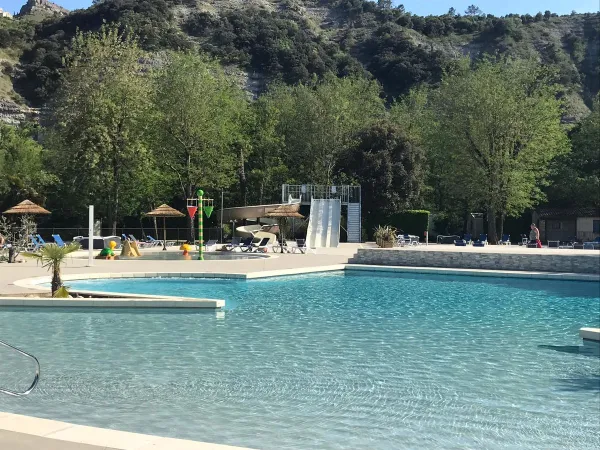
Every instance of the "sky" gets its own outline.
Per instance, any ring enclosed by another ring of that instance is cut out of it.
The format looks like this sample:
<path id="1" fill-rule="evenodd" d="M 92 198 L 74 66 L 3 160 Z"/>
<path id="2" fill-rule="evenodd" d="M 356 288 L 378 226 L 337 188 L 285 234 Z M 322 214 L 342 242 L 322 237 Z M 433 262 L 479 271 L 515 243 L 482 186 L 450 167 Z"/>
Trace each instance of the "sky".
<path id="1" fill-rule="evenodd" d="M 393 0 L 395 5 L 402 3 L 406 10 L 419 15 L 437 15 L 444 14 L 453 6 L 457 12 L 462 14 L 470 4 L 475 4 L 485 13 L 501 16 L 511 13 L 524 14 L 528 13 L 533 15 L 541 11 L 549 10 L 554 13 L 563 14 L 568 14 L 573 10 L 579 13 L 588 12 L 595 12 L 599 10 L 599 0 L 573 0 L 569 1 L 561 0 L 468 0 L 464 1 L 448 0 Z M 56 3 L 70 10 L 91 6 L 92 0 L 55 0 Z M 0 0 L 0 8 L 10 12 L 18 12 L 26 0 Z"/>

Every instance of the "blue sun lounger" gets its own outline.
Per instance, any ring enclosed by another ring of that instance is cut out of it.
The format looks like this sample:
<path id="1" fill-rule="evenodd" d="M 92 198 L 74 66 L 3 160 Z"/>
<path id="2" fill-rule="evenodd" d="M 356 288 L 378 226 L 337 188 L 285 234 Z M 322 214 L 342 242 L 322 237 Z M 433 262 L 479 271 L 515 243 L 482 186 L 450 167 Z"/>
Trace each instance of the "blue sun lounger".
<path id="1" fill-rule="evenodd" d="M 52 237 L 55 243 L 61 248 L 66 246 L 66 244 L 63 240 L 59 234 L 53 234 Z"/>

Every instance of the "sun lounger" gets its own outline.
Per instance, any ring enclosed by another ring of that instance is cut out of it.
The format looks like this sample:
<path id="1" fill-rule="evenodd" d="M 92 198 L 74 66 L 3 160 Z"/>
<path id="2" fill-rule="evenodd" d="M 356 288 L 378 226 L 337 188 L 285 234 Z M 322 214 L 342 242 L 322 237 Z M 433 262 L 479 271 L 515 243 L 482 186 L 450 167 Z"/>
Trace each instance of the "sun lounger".
<path id="1" fill-rule="evenodd" d="M 502 245 L 511 245 L 510 236 L 511 235 L 504 234 L 502 237 L 501 241 L 499 243 Z"/>
<path id="2" fill-rule="evenodd" d="M 239 246 L 241 242 L 241 238 L 239 237 L 232 237 L 231 242 L 225 245 L 225 250 L 229 251 L 233 251 L 235 248 Z"/>
<path id="3" fill-rule="evenodd" d="M 298 251 L 303 254 L 305 254 L 307 250 L 306 241 L 305 239 L 297 239 L 296 242 L 296 246 L 292 248 L 292 253 L 296 253 L 296 251 Z"/>
<path id="4" fill-rule="evenodd" d="M 214 251 L 216 251 L 217 247 L 217 240 L 208 240 L 208 241 L 204 243 L 204 250 L 209 252 Z"/>
<path id="5" fill-rule="evenodd" d="M 31 243 L 28 243 L 28 249 L 35 251 L 39 249 L 42 245 L 41 242 L 39 242 L 36 236 L 32 235 L 29 235 Z"/>
<path id="6" fill-rule="evenodd" d="M 256 252 L 267 252 L 269 247 L 268 243 L 270 238 L 266 237 L 268 238 L 263 238 L 257 243 L 252 243 L 248 246 L 247 247 L 245 251 Z"/>
<path id="7" fill-rule="evenodd" d="M 237 246 L 232 247 L 232 251 L 247 251 L 249 246 L 251 246 L 253 239 L 252 237 L 248 237 L 240 242 Z"/>
<path id="8" fill-rule="evenodd" d="M 483 247 L 488 244 L 487 238 L 487 234 L 480 234 L 480 236 L 479 240 L 473 243 L 473 246 L 476 247 Z"/>
<path id="9" fill-rule="evenodd" d="M 47 244 L 43 238 L 42 238 L 40 234 L 37 234 L 36 236 L 40 244 L 43 246 Z"/>
<path id="10" fill-rule="evenodd" d="M 63 240 L 59 234 L 53 234 L 52 237 L 55 243 L 61 248 L 66 246 L 66 244 Z"/>
<path id="11" fill-rule="evenodd" d="M 467 241 L 463 239 L 457 239 L 459 240 L 455 240 L 454 243 L 455 246 L 467 246 Z"/>

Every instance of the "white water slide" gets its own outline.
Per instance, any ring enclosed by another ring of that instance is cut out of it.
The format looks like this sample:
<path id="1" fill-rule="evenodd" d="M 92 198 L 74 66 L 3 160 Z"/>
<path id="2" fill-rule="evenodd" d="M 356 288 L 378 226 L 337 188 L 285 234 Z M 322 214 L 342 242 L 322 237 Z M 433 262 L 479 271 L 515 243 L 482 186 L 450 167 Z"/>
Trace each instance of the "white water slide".
<path id="1" fill-rule="evenodd" d="M 339 243 L 340 231 L 341 207 L 341 202 L 339 198 L 335 199 L 316 199 L 312 198 L 311 203 L 309 222 L 307 230 L 307 237 L 306 246 L 310 248 L 333 247 L 337 247 Z"/>

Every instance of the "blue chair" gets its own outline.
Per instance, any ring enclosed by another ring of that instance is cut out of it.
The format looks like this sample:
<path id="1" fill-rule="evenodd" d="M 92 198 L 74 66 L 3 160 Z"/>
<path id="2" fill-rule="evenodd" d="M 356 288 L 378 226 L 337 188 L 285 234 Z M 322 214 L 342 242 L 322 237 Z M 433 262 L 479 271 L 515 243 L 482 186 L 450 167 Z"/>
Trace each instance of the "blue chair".
<path id="1" fill-rule="evenodd" d="M 122 241 L 124 242 L 129 240 L 127 236 L 124 233 L 120 236 L 122 237 Z"/>
<path id="2" fill-rule="evenodd" d="M 61 248 L 66 246 L 66 243 L 64 242 L 59 234 L 53 234 L 52 237 L 55 243 Z"/>
<path id="3" fill-rule="evenodd" d="M 466 233 L 464 236 L 464 241 L 468 244 L 472 243 L 473 239 L 472 240 L 472 235 L 470 233 Z"/>
<path id="4" fill-rule="evenodd" d="M 38 241 L 37 237 L 33 235 L 28 236 L 30 237 L 32 250 L 35 251 L 39 249 L 42 245 L 42 243 Z"/>
<path id="5" fill-rule="evenodd" d="M 473 246 L 476 247 L 483 247 L 488 244 L 487 238 L 487 234 L 480 234 L 480 236 L 479 240 L 473 243 Z"/>
<path id="6" fill-rule="evenodd" d="M 511 245 L 510 236 L 511 235 L 504 234 L 500 242 L 501 245 Z"/>
<path id="7" fill-rule="evenodd" d="M 467 246 L 467 241 L 464 239 L 457 239 L 459 240 L 455 240 L 454 243 L 455 246 Z"/>
<path id="8" fill-rule="evenodd" d="M 47 244 L 43 238 L 42 238 L 40 234 L 37 234 L 36 236 L 39 242 L 42 246 Z"/>

